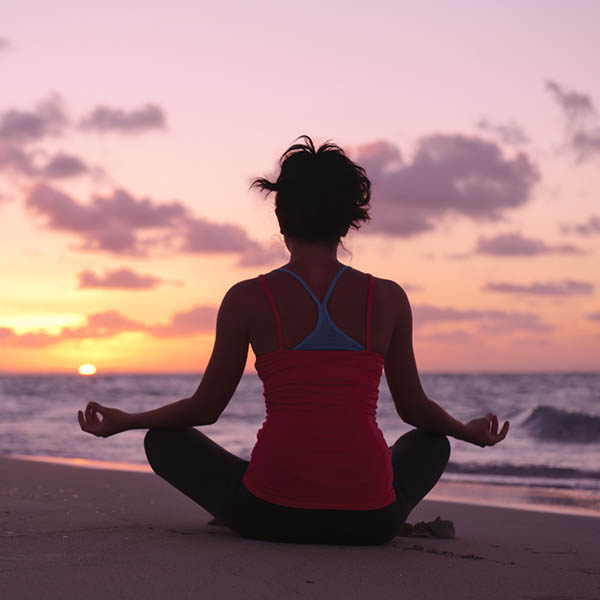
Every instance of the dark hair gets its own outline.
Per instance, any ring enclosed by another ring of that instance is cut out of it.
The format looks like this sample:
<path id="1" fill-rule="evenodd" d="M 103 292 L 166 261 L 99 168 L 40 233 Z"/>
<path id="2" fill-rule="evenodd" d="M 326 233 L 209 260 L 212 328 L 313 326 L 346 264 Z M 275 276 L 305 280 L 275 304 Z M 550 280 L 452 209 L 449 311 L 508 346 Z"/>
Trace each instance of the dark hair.
<path id="1" fill-rule="evenodd" d="M 291 237 L 307 241 L 333 243 L 347 234 L 350 228 L 359 229 L 361 222 L 370 220 L 368 212 L 371 184 L 364 169 L 350 160 L 339 146 L 326 141 L 316 151 L 312 139 L 307 135 L 302 135 L 304 143 L 290 146 L 282 155 L 279 162 L 281 170 L 276 182 L 272 182 L 265 178 L 256 178 L 249 189 L 256 187 L 263 191 L 276 192 L 275 205 L 282 233 Z"/>

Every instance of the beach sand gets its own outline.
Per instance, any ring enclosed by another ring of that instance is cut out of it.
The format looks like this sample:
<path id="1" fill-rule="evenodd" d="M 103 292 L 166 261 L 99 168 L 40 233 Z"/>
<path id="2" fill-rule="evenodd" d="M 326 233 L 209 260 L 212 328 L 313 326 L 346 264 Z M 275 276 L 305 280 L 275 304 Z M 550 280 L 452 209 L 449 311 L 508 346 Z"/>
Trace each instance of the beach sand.
<path id="1" fill-rule="evenodd" d="M 424 500 L 413 512 L 408 521 L 431 520 L 438 516 L 455 521 L 456 538 L 448 540 L 398 537 L 385 546 L 360 547 L 283 544 L 241 539 L 226 528 L 207 525 L 210 515 L 157 476 L 149 473 L 93 469 L 0 457 L 0 596 L 1 600 L 41 599 L 184 599 L 357 598 L 398 599 L 517 600 L 600 599 L 600 518 L 440 501 Z"/>

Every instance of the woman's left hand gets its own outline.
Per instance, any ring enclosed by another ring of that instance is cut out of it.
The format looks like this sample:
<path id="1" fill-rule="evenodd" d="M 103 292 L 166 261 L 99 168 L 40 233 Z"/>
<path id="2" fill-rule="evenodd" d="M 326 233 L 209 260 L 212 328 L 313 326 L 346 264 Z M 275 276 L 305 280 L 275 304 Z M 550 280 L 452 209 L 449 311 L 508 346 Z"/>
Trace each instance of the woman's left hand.
<path id="1" fill-rule="evenodd" d="M 471 420 L 464 426 L 467 436 L 463 438 L 466 441 L 482 447 L 495 445 L 504 439 L 508 432 L 510 423 L 506 420 L 500 432 L 498 429 L 499 424 L 497 416 L 489 412 L 485 417 Z"/>
<path id="2" fill-rule="evenodd" d="M 130 414 L 115 408 L 105 407 L 95 402 L 89 402 L 85 410 L 85 416 L 82 410 L 78 411 L 78 420 L 82 430 L 99 437 L 108 437 L 117 433 L 128 430 L 131 416 Z M 98 417 L 99 413 L 102 417 L 101 421 Z"/>

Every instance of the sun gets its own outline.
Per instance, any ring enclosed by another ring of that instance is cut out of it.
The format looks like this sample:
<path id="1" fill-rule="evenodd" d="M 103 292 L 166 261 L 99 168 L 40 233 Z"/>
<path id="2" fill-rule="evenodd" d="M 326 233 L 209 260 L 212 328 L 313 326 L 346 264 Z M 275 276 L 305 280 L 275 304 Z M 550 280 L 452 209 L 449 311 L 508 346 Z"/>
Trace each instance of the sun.
<path id="1" fill-rule="evenodd" d="M 86 375 L 84 376 L 94 375 L 96 372 L 96 367 L 92 364 L 87 363 L 89 364 L 83 364 L 79 366 L 77 370 L 80 375 Z"/>

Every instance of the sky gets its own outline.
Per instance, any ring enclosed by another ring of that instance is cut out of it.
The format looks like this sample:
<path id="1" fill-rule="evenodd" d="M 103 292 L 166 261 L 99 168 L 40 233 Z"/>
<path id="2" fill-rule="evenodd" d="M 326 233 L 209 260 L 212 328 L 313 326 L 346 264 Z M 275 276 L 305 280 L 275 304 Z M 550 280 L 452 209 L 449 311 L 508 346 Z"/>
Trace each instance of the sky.
<path id="1" fill-rule="evenodd" d="M 273 211 L 273 200 L 248 189 L 253 177 L 277 175 L 278 158 L 297 136 L 308 133 L 317 144 L 333 140 L 366 170 L 372 182 L 371 223 L 346 237 L 338 259 L 355 268 L 399 283 L 406 289 L 413 309 L 415 354 L 421 372 L 536 371 L 598 371 L 600 367 L 600 75 L 597 66 L 599 2 L 524 1 L 436 2 L 373 1 L 359 8 L 339 1 L 205 3 L 201 2 L 102 2 L 4 0 L 0 6 L 0 222 L 0 372 L 73 372 L 81 363 L 94 363 L 100 372 L 202 372 L 212 351 L 216 311 L 226 291 L 237 282 L 279 267 L 288 260 Z M 253 371 L 254 356 L 250 350 L 247 371 Z"/>

